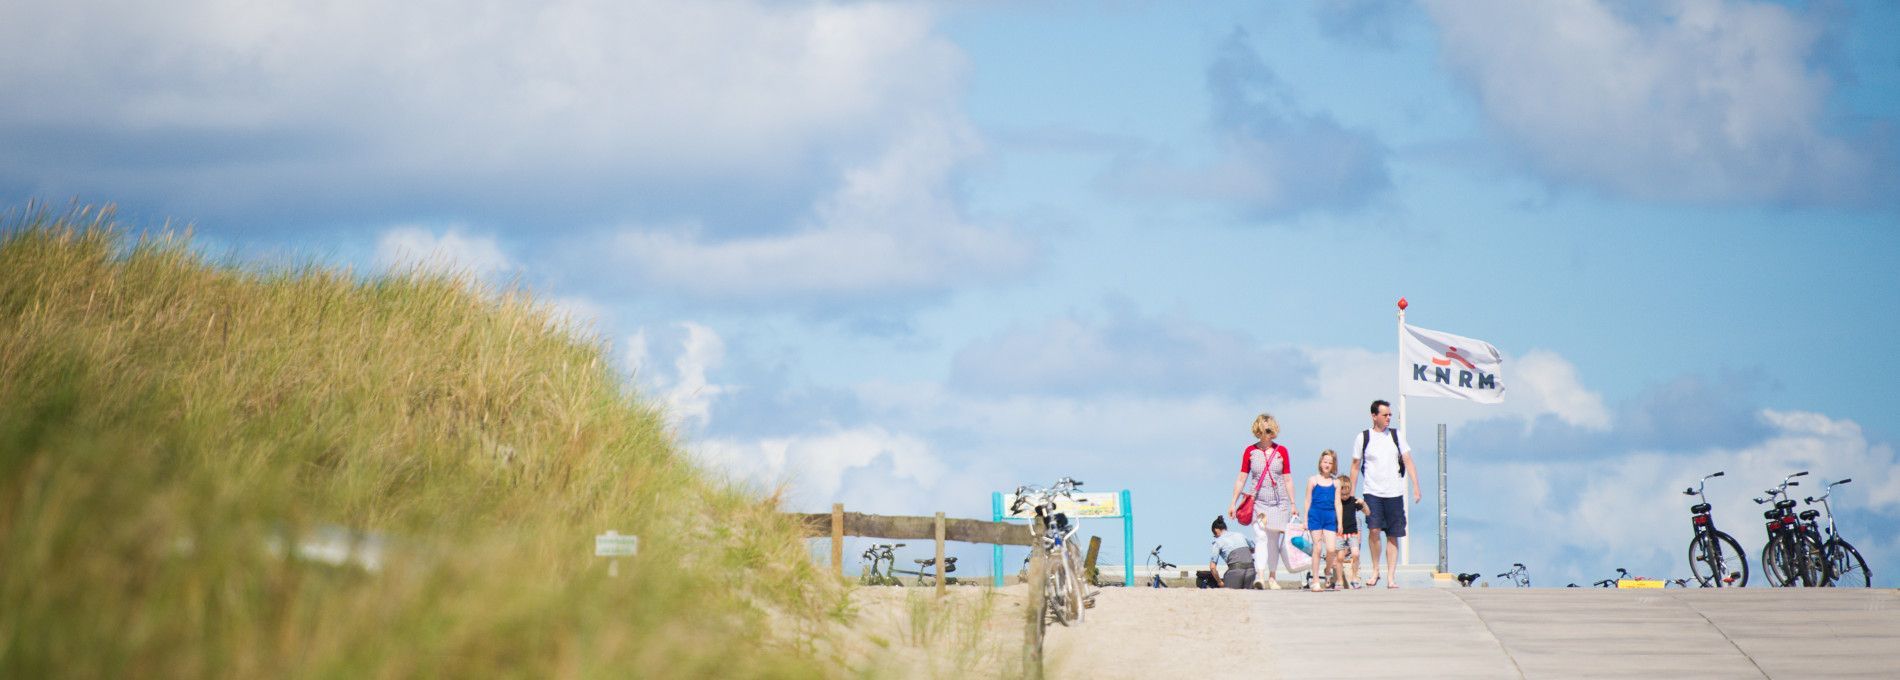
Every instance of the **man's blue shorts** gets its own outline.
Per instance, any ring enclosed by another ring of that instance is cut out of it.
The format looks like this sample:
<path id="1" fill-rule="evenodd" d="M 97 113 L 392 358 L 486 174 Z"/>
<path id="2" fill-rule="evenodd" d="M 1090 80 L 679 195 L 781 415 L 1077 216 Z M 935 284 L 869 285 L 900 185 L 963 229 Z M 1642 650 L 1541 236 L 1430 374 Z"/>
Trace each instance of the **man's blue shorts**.
<path id="1" fill-rule="evenodd" d="M 1363 496 L 1368 508 L 1367 518 L 1369 528 L 1383 531 L 1389 538 L 1402 538 L 1406 536 L 1406 519 L 1403 497 L 1389 498 L 1368 494 Z"/>

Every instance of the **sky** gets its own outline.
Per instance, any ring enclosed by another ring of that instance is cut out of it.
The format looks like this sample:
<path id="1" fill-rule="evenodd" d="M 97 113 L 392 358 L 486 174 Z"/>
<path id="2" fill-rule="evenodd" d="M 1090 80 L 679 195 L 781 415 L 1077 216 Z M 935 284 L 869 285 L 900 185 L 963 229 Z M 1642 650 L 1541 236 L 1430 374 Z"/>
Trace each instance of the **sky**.
<path id="1" fill-rule="evenodd" d="M 0 7 L 0 208 L 111 202 L 137 228 L 189 225 L 206 252 L 249 262 L 317 261 L 370 273 L 422 265 L 531 289 L 606 345 L 630 387 L 663 404 L 684 447 L 714 475 L 784 495 L 786 509 L 989 518 L 991 492 L 1068 477 L 1132 494 L 1137 561 L 1157 544 L 1173 563 L 1205 563 L 1210 520 L 1225 509 L 1254 416 L 1274 413 L 1301 480 L 1324 449 L 1348 450 L 1372 400 L 1396 398 L 1397 299 L 1409 299 L 1409 323 L 1488 341 L 1505 355 L 1503 405 L 1412 398 L 1403 427 L 1426 475 L 1414 518 L 1413 563 L 1436 562 L 1435 427 L 1447 426 L 1451 570 L 1495 574 L 1523 561 L 1537 586 L 1601 580 L 1620 567 L 1653 577 L 1687 577 L 1688 487 L 1707 473 L 1717 521 L 1754 554 L 1763 540 L 1753 497 L 1799 469 L 1815 480 L 1854 479 L 1834 492 L 1840 530 L 1867 555 L 1878 585 L 1900 586 L 1900 474 L 1895 469 L 1900 231 L 1900 6 L 1879 2 L 1628 1 L 1030 2 L 552 1 L 438 2 L 180 0 L 164 4 L 75 0 Z M 1103 520 L 1083 525 L 1118 563 L 1121 527 Z M 987 572 L 988 547 L 952 544 L 971 572 Z"/>

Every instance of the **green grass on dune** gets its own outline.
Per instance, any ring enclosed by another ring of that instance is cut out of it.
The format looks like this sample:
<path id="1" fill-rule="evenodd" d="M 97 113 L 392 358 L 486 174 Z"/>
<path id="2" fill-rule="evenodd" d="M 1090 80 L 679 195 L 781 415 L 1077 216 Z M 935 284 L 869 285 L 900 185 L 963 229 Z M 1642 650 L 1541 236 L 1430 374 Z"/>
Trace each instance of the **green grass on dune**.
<path id="1" fill-rule="evenodd" d="M 211 263 L 172 235 L 133 239 L 95 209 L 52 214 L 30 211 L 0 222 L 0 677 L 370 677 L 819 676 L 841 670 L 813 638 L 840 607 L 841 590 L 812 565 L 794 527 L 765 502 L 710 480 L 685 460 L 656 412 L 629 394 L 606 360 L 602 342 L 566 330 L 525 294 L 495 292 L 453 277 L 419 274 L 366 278 L 324 268 L 264 269 Z M 282 548 L 339 528 L 386 539 L 381 569 L 330 564 Z M 592 536 L 609 528 L 642 536 L 642 552 L 613 580 L 592 552 Z"/>

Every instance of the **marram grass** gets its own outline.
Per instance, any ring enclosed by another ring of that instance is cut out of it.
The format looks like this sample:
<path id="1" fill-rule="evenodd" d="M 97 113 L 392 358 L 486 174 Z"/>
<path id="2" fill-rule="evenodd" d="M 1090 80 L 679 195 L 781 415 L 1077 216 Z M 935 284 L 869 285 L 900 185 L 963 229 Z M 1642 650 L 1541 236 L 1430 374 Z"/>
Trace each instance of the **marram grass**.
<path id="1" fill-rule="evenodd" d="M 598 340 L 566 330 L 527 295 L 489 290 L 457 277 L 416 273 L 367 278 L 319 267 L 263 268 L 210 262 L 175 235 L 132 238 L 104 212 L 83 208 L 57 214 L 31 210 L 0 220 L 0 677 L 336 677 L 808 677 L 850 674 L 826 640 L 846 593 L 811 562 L 795 528 L 764 501 L 713 481 L 686 461 L 655 411 L 627 392 Z M 338 532 L 381 546 L 377 565 L 319 559 L 286 547 Z M 641 537 L 641 552 L 609 579 L 604 558 L 592 557 L 592 536 L 609 528 Z"/>

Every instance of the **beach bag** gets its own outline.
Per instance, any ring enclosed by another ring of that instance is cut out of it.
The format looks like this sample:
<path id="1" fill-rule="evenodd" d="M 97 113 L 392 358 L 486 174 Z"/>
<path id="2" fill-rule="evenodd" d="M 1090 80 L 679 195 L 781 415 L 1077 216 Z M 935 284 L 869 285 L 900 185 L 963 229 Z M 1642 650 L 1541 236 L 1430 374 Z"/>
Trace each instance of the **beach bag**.
<path id="1" fill-rule="evenodd" d="M 1305 528 L 1296 522 L 1288 524 L 1282 538 L 1282 551 L 1285 555 L 1289 571 L 1296 572 L 1309 569 L 1312 563 L 1312 559 L 1306 548 L 1300 547 L 1304 544 L 1310 545 Z"/>
<path id="2" fill-rule="evenodd" d="M 1235 509 L 1234 517 L 1242 527 L 1253 525 L 1255 500 L 1267 476 L 1267 469 L 1262 469 L 1254 490 L 1244 496 L 1239 507 Z M 1269 451 L 1266 465 L 1271 466 L 1271 456 Z"/>
<path id="3" fill-rule="evenodd" d="M 1260 473 L 1254 490 L 1243 497 L 1240 507 L 1235 510 L 1234 518 L 1243 526 L 1253 525 L 1255 500 L 1267 477 L 1268 469 L 1262 469 Z M 1277 444 L 1274 449 L 1265 451 L 1264 464 L 1267 468 L 1272 467 L 1274 455 L 1282 450 Z M 1282 460 L 1282 475 L 1286 472 L 1286 461 Z"/>

